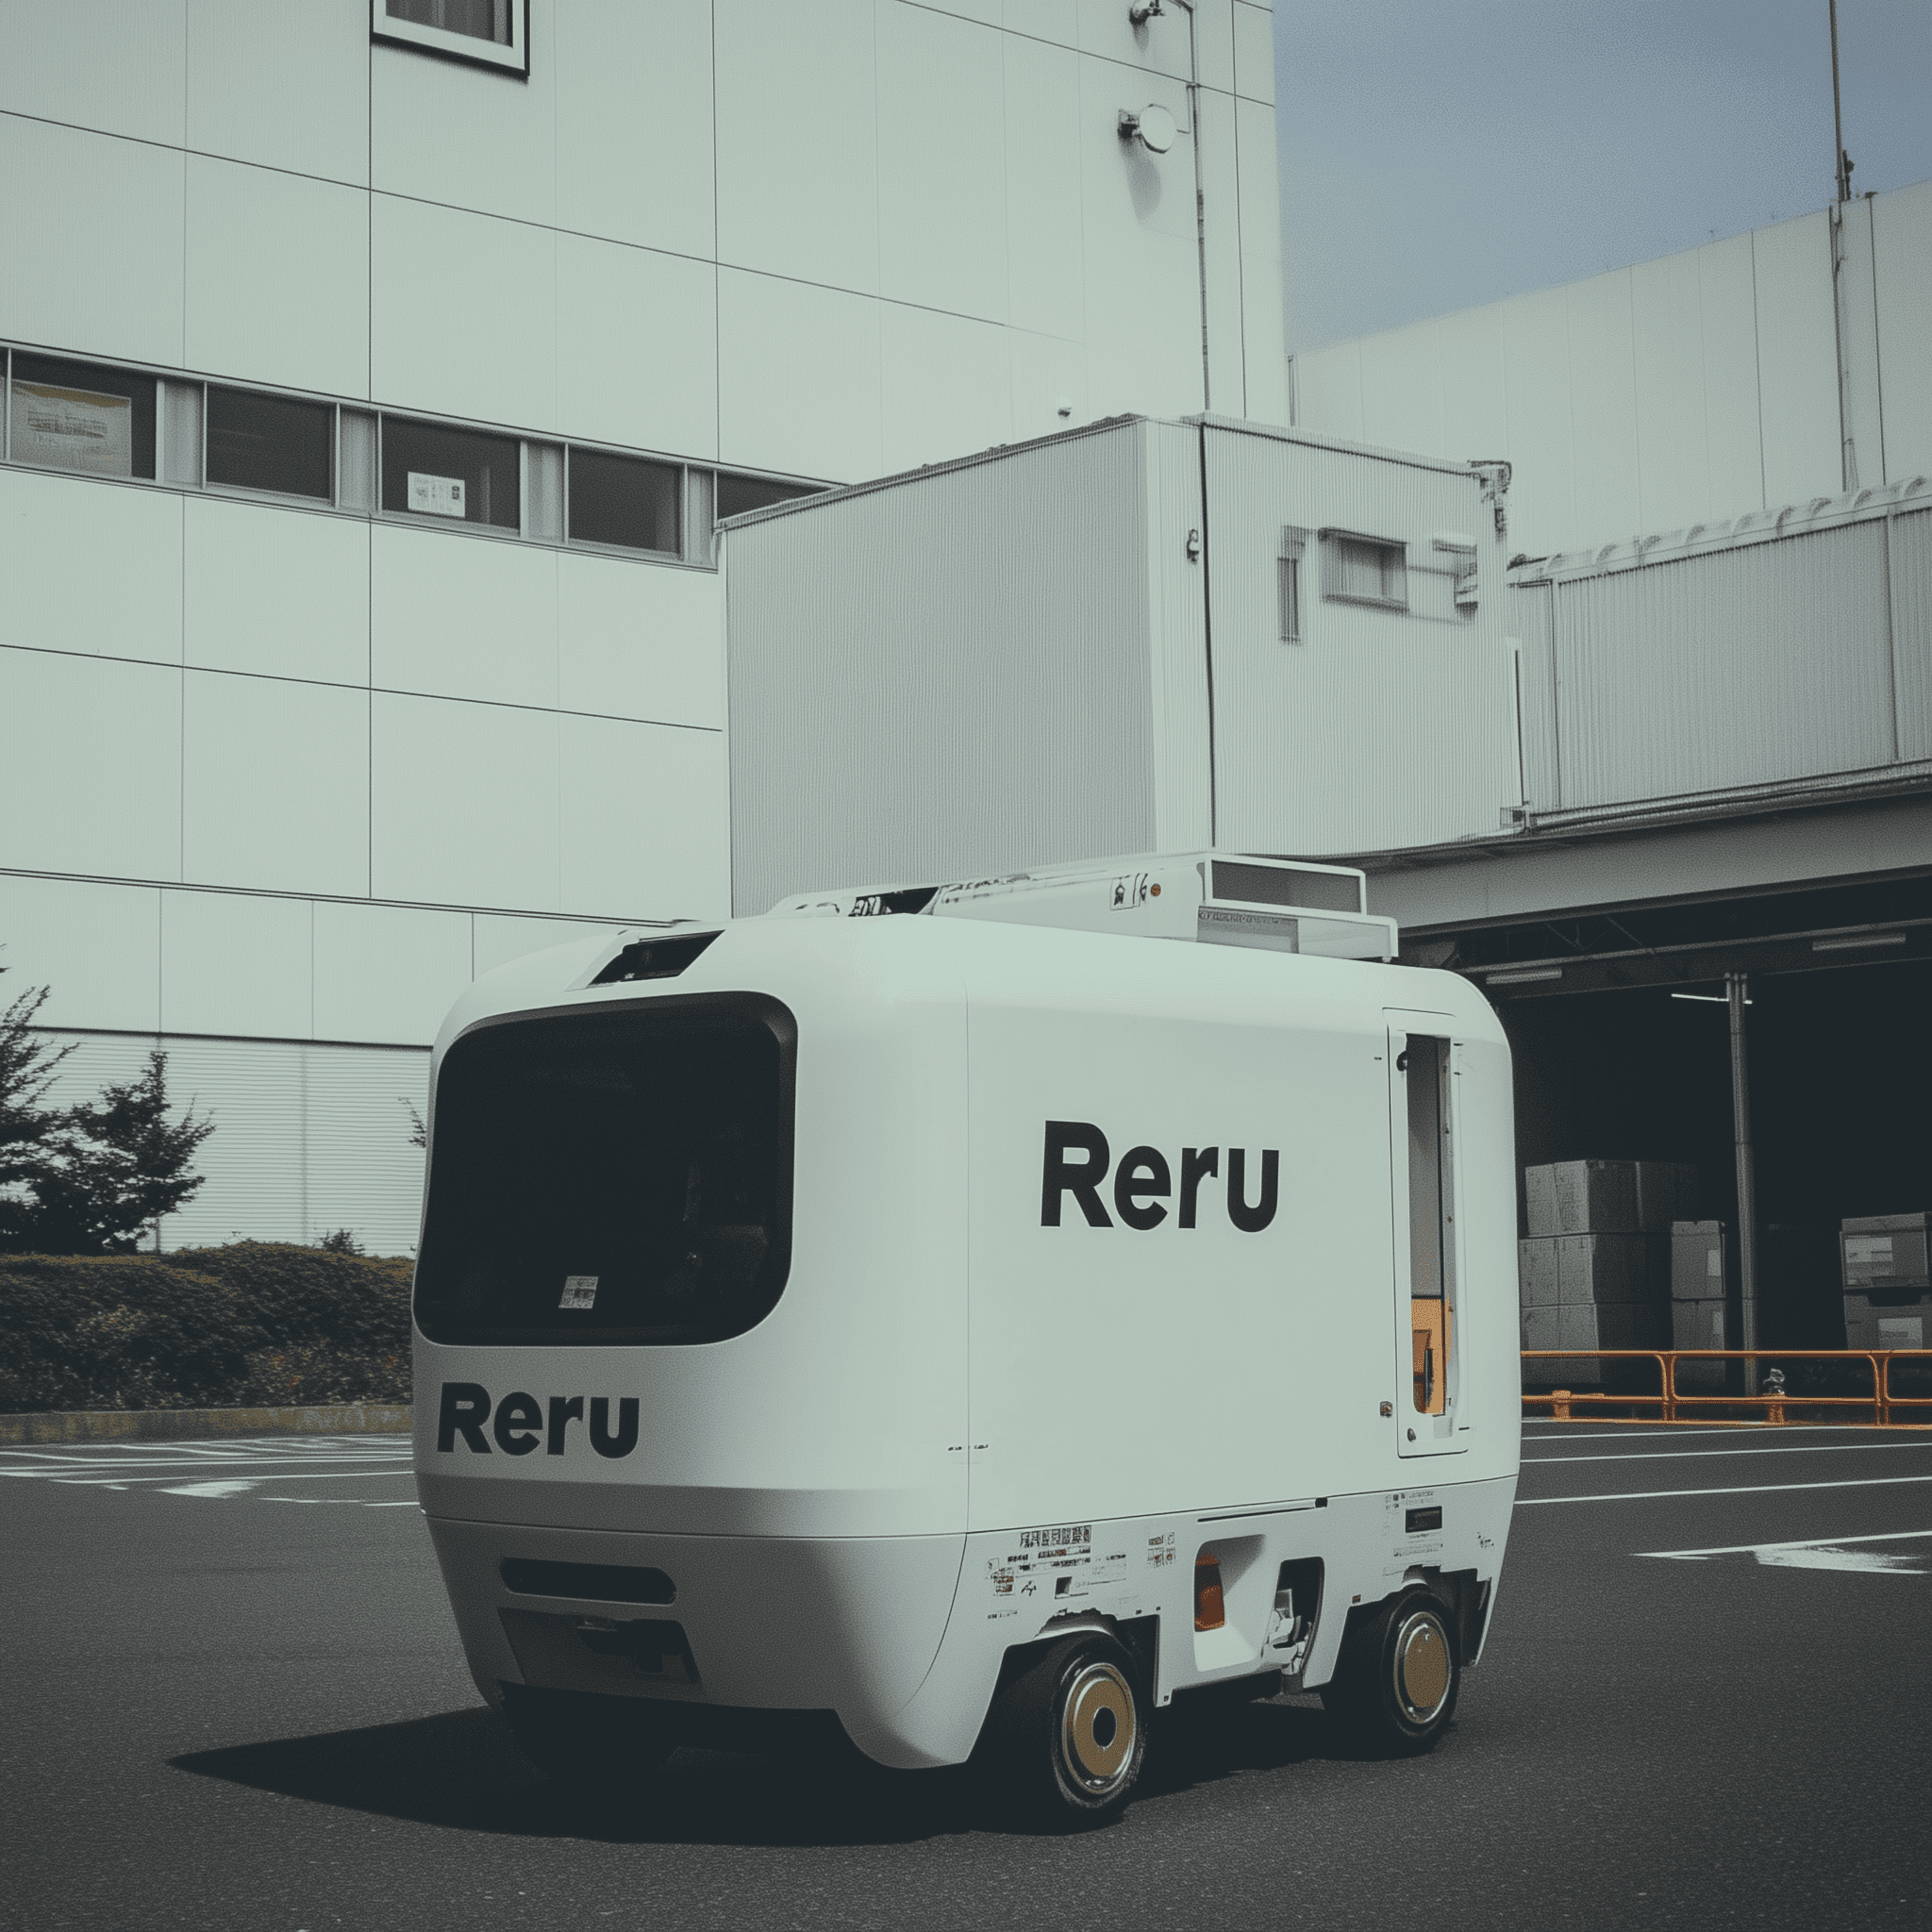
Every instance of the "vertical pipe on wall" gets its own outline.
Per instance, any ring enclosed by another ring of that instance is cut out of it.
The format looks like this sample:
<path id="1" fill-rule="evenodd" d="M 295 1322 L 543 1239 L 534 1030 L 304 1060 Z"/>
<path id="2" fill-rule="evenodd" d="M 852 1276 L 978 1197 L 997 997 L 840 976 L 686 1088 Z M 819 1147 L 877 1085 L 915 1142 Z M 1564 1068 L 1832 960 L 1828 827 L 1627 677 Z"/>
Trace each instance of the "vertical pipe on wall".
<path id="1" fill-rule="evenodd" d="M 1758 1313 L 1757 1226 L 1755 1194 L 1755 1158 L 1750 1112 L 1748 1046 L 1745 1011 L 1749 988 L 1748 975 L 1739 971 L 1725 974 L 1730 1027 L 1730 1054 L 1737 1193 L 1737 1226 L 1740 1265 L 1741 1346 L 1747 1350 L 1759 1346 Z M 1759 1381 L 1758 1365 L 1749 1360 L 1745 1365 L 1745 1392 L 1757 1394 Z"/>

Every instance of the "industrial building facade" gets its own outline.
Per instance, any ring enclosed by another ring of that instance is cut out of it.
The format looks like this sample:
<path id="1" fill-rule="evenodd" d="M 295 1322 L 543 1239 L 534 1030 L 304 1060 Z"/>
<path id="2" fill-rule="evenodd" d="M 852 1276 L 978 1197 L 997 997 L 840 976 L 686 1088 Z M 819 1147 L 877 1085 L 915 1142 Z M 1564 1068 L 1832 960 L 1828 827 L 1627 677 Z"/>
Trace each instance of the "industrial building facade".
<path id="1" fill-rule="evenodd" d="M 1519 1155 L 1526 1168 L 1599 1158 L 1682 1162 L 1697 1172 L 1700 1215 L 1728 1227 L 1736 1298 L 1740 1223 L 1754 1224 L 1757 1341 L 1834 1348 L 1879 1331 L 1840 1306 L 1840 1224 L 1924 1213 L 1932 1194 L 1932 1129 L 1914 1097 L 1932 1072 L 1926 1031 L 1909 1020 L 1932 987 L 1932 182 L 1857 200 L 1664 260 L 1296 357 L 1296 419 L 1303 433 L 1370 435 L 1437 452 L 1477 441 L 1513 460 L 1508 628 L 1519 641 L 1523 782 L 1491 830 L 1352 854 L 1371 874 L 1371 903 L 1402 920 L 1408 958 L 1466 972 L 1501 1009 L 1516 1052 Z"/>
<path id="2" fill-rule="evenodd" d="M 730 897 L 723 614 L 710 523 L 762 502 L 1135 409 L 1285 415 L 1271 10 L 1255 0 L 1208 0 L 1135 24 L 1124 5 L 745 0 L 11 0 L 0 12 L 0 210 L 1 575 L 0 991 L 52 987 L 42 1019 L 76 1046 L 62 1090 L 78 1095 L 167 1045 L 176 1091 L 214 1113 L 202 1195 L 163 1232 L 169 1245 L 242 1234 L 309 1240 L 341 1225 L 391 1253 L 413 1242 L 421 1164 L 409 1137 L 436 1022 L 473 974 L 596 923 L 725 912 Z"/>

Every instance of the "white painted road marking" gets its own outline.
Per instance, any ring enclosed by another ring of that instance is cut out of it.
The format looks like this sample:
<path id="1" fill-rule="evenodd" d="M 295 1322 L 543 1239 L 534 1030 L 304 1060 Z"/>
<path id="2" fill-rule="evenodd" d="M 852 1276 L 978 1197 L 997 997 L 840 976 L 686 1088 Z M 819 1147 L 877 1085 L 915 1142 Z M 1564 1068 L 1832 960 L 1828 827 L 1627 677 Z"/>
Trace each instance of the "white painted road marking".
<path id="1" fill-rule="evenodd" d="M 246 1479 L 250 1483 L 268 1481 L 359 1479 L 365 1477 L 412 1476 L 413 1471 L 408 1468 L 387 1469 L 288 1472 L 281 1470 L 259 1473 Z M 144 1479 L 120 1475 L 109 1477 L 62 1475 L 52 1476 L 51 1481 L 67 1486 L 98 1486 L 123 1488 Z M 194 1492 L 212 1493 L 220 1483 L 190 1485 L 184 1490 L 164 1489 L 163 1492 L 178 1493 Z M 169 1478 L 163 1477 L 156 1479 L 164 1485 Z"/>
<path id="2" fill-rule="evenodd" d="M 1618 1462 L 1652 1459 L 1712 1458 L 1723 1456 L 1832 1453 L 1853 1451 L 1923 1449 L 1932 1448 L 1932 1439 L 1921 1438 L 1913 1441 L 1844 1443 L 1795 1443 L 1731 1448 L 1702 1448 L 1678 1451 L 1642 1452 L 1622 1457 L 1605 1454 L 1566 1457 L 1523 1457 L 1524 1466 L 1572 1462 Z"/>
<path id="3" fill-rule="evenodd" d="M 1587 1434 L 1573 1434 L 1575 1424 L 1547 1425 L 1538 1433 L 1530 1434 L 1530 1424 L 1526 1421 L 1523 1439 L 1527 1442 L 1610 1440 L 1625 1441 L 1659 1437 L 1677 1439 L 1719 1435 L 1734 1435 L 1745 1431 L 1762 1432 L 1775 1425 L 1752 1421 L 1705 1427 L 1683 1425 L 1651 1428 L 1639 1427 L 1593 1430 Z M 1819 1425 L 1819 1433 L 1859 1426 L 1853 1424 Z"/>
<path id="4" fill-rule="evenodd" d="M 1831 1570 L 1874 1574 L 1926 1575 L 1932 1551 L 1895 1554 L 1851 1546 L 1901 1541 L 1932 1542 L 1932 1530 L 1869 1534 L 1840 1538 L 1713 1547 L 1689 1550 L 1640 1552 L 1640 1557 L 1695 1562 L 1748 1554 L 1761 1566 Z"/>
<path id="5" fill-rule="evenodd" d="M 1760 1493 L 1932 1482 L 1932 1474 L 1732 1487 L 1530 1498 L 1517 1497 L 1515 1507 L 1571 1503 L 1592 1503 L 1611 1501 L 1664 1499 Z"/>
<path id="6" fill-rule="evenodd" d="M 120 1492 L 135 1490 L 209 1500 L 247 1499 L 265 1502 L 341 1504 L 365 1507 L 420 1507 L 416 1500 L 392 1501 L 332 1494 L 278 1493 L 290 1481 L 340 1481 L 345 1478 L 381 1479 L 412 1476 L 410 1438 L 391 1434 L 377 1437 L 230 1438 L 149 1443 L 117 1441 L 35 1448 L 9 1445 L 0 1449 L 0 1475 L 75 1487 L 96 1487 Z"/>

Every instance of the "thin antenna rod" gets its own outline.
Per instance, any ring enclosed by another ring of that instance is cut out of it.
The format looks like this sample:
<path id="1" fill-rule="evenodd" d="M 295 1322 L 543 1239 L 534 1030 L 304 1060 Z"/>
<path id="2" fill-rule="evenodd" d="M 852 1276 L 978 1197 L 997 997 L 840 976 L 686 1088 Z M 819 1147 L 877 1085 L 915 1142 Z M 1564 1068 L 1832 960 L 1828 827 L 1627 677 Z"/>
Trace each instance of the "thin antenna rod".
<path id="1" fill-rule="evenodd" d="M 1829 0 L 1829 12 L 1834 105 L 1836 199 L 1841 204 L 1850 200 L 1849 179 L 1852 166 L 1844 147 L 1840 94 L 1837 0 Z"/>

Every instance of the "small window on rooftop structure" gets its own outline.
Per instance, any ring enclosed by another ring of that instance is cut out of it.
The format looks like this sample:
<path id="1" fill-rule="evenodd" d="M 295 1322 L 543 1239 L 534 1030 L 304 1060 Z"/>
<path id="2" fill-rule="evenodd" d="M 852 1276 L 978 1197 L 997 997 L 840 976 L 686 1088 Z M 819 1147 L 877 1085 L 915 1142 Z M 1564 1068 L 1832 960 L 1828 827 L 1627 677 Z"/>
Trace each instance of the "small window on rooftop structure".
<path id="1" fill-rule="evenodd" d="M 376 40 L 528 75 L 527 0 L 372 0 L 372 33 Z"/>
<path id="2" fill-rule="evenodd" d="M 1277 560 L 1277 594 L 1280 641 L 1287 643 L 1302 642 L 1302 573 L 1307 532 L 1300 528 L 1283 527 Z"/>
<path id="3" fill-rule="evenodd" d="M 101 476 L 154 478 L 156 447 L 156 380 L 99 365 L 17 354 L 11 358 L 8 455 L 12 459 Z"/>
<path id="4" fill-rule="evenodd" d="M 210 385 L 207 395 L 207 480 L 213 485 L 329 500 L 332 494 L 334 411 L 332 406 Z"/>
<path id="5" fill-rule="evenodd" d="M 1324 558 L 1323 595 L 1326 598 L 1402 610 L 1407 609 L 1406 547 L 1402 542 L 1332 528 L 1322 532 Z"/>
<path id="6" fill-rule="evenodd" d="M 572 541 L 676 555 L 680 548 L 681 468 L 574 446 L 569 453 L 568 499 L 569 536 Z"/>

